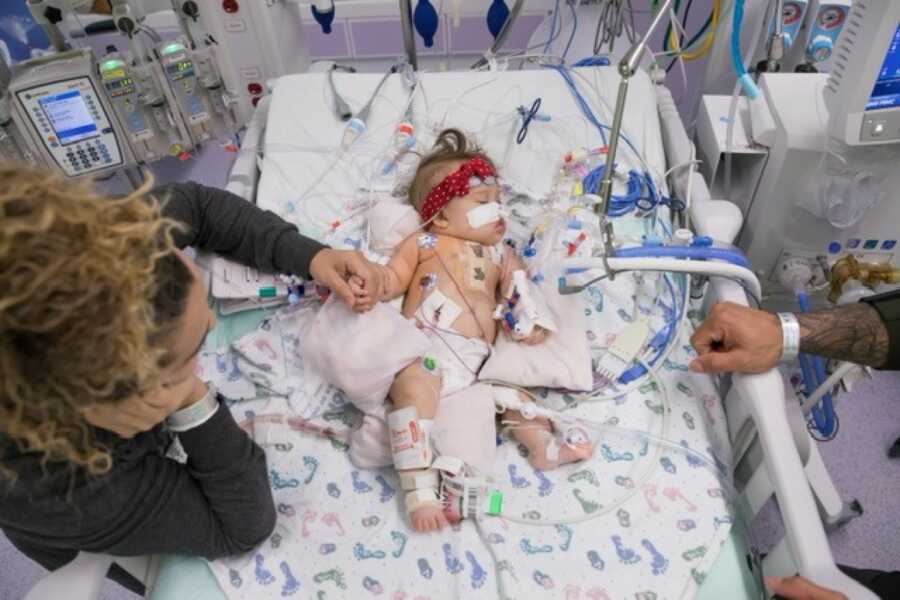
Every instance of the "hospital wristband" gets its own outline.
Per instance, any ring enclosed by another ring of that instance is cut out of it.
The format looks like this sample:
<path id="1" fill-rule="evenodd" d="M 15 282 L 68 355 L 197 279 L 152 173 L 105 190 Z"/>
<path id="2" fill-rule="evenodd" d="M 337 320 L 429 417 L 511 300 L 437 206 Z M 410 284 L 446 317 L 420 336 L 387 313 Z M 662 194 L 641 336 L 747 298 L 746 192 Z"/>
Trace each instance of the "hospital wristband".
<path id="1" fill-rule="evenodd" d="M 797 358 L 800 350 L 800 328 L 799 323 L 795 315 L 791 313 L 776 313 L 781 325 L 783 346 L 781 362 L 790 362 Z"/>
<path id="2" fill-rule="evenodd" d="M 184 432 L 195 428 L 203 424 L 213 417 L 213 416 L 219 408 L 219 403 L 217 397 L 217 388 L 210 382 L 207 386 L 207 391 L 203 398 L 185 408 L 179 410 L 173 413 L 166 418 L 166 424 L 171 431 L 178 433 Z"/>

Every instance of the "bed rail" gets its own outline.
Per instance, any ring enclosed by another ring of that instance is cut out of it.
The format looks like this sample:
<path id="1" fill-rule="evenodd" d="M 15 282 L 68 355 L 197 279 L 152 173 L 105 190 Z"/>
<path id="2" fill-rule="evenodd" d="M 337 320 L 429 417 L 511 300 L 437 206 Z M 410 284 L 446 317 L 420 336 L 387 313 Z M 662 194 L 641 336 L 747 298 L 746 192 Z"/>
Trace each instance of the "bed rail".
<path id="1" fill-rule="evenodd" d="M 732 381 L 733 393 L 728 393 L 725 412 L 737 411 L 745 415 L 756 429 L 764 460 L 757 469 L 760 481 L 768 484 L 768 489 L 761 495 L 759 484 L 752 490 L 757 496 L 751 504 L 755 513 L 763 505 L 759 498 L 776 496 L 786 532 L 785 538 L 763 562 L 763 570 L 766 575 L 789 576 L 797 572 L 820 585 L 839 591 L 856 600 L 877 600 L 874 594 L 844 574 L 836 567 L 795 437 L 790 427 L 783 380 L 777 369 L 758 375 L 734 374 Z M 705 181 L 696 171 L 689 169 L 674 177 L 674 188 L 684 198 L 691 178 L 693 200 L 689 214 L 697 233 L 709 236 L 719 241 L 731 243 L 740 226 L 742 217 L 738 208 L 727 200 L 713 200 Z M 666 156 L 669 163 L 674 165 L 686 163 L 693 157 L 692 147 L 670 91 L 664 85 L 657 85 L 657 101 Z M 748 305 L 746 293 L 736 282 L 715 277 L 709 284 L 713 299 Z M 729 420 L 730 433 L 733 437 L 738 433 L 737 424 Z"/>

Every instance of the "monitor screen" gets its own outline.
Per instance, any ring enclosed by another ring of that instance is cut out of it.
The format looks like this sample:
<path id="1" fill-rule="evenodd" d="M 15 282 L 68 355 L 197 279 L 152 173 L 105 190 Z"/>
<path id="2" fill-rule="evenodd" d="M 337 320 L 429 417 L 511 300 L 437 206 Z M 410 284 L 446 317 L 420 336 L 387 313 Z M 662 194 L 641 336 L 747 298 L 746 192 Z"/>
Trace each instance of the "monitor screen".
<path id="1" fill-rule="evenodd" d="M 98 128 L 79 91 L 73 90 L 41 99 L 40 103 L 61 144 L 66 145 L 87 139 L 98 135 Z"/>
<path id="2" fill-rule="evenodd" d="M 900 107 L 900 26 L 899 24 L 888 50 L 885 59 L 869 101 L 865 110 L 874 110 Z"/>

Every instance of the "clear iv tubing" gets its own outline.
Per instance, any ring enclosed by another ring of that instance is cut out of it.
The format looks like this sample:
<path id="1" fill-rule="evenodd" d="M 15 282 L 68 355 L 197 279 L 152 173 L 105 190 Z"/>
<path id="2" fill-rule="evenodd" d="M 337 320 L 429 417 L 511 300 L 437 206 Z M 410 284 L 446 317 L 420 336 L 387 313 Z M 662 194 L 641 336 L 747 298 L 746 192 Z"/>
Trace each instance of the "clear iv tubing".
<path id="1" fill-rule="evenodd" d="M 708 247 L 674 246 L 638 246 L 634 247 L 615 249 L 615 256 L 624 258 L 641 257 L 663 257 L 685 259 L 718 260 L 749 269 L 750 264 L 746 257 L 740 252 L 724 248 Z"/>
<path id="2" fill-rule="evenodd" d="M 664 448 L 693 456 L 702 462 L 717 478 L 728 495 L 728 500 L 734 503 L 738 495 L 726 474 L 721 473 L 717 464 L 704 454 L 671 441 L 666 437 L 669 433 L 671 408 L 667 388 L 663 382 L 656 374 L 649 376 L 656 382 L 662 393 L 663 414 L 660 435 L 613 425 L 609 425 L 581 417 L 572 417 L 556 411 L 540 407 L 535 396 L 526 389 L 503 382 L 489 380 L 484 382 L 512 388 L 529 396 L 535 404 L 533 413 L 537 417 L 543 417 L 558 423 L 577 423 L 591 429 L 596 433 L 623 434 L 643 440 L 651 441 L 657 445 L 656 451 L 632 489 L 610 504 L 595 512 L 580 517 L 563 520 L 531 520 L 504 514 L 499 515 L 502 519 L 519 524 L 543 526 L 553 526 L 586 522 L 614 511 L 640 492 L 650 478 L 658 468 L 660 455 Z M 503 407 L 509 410 L 518 410 L 517 407 Z M 644 363 L 645 368 L 650 368 Z"/>

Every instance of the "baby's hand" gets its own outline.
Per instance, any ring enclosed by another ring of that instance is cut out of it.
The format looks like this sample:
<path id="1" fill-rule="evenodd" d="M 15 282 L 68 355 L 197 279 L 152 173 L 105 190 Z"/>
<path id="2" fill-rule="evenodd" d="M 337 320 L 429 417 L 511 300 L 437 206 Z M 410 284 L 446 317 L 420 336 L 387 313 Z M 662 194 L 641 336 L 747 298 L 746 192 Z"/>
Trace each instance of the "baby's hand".
<path id="1" fill-rule="evenodd" d="M 518 339 L 519 342 L 530 346 L 537 345 L 545 341 L 550 332 L 545 328 L 538 326 L 534 326 L 532 332 L 529 336 Z"/>
<path id="2" fill-rule="evenodd" d="M 354 297 L 353 311 L 363 313 L 372 309 L 378 300 L 367 290 L 363 279 L 353 274 L 347 282 Z"/>

